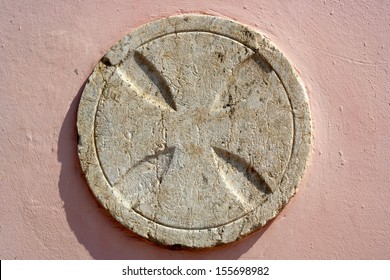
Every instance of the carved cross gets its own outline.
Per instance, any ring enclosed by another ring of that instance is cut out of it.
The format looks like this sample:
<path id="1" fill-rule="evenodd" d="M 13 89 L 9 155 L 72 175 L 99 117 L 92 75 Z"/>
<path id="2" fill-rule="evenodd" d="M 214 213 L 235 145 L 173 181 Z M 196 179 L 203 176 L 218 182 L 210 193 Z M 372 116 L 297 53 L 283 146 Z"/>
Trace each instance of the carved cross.
<path id="1" fill-rule="evenodd" d="M 129 202 L 133 210 L 156 223 L 175 228 L 201 229 L 228 224 L 244 216 L 261 203 L 274 191 L 282 177 L 289 161 L 293 139 L 293 125 L 291 109 L 287 95 L 278 77 L 266 61 L 252 50 L 237 41 L 208 32 L 182 32 L 161 37 L 145 44 L 133 51 L 122 65 L 111 67 L 112 73 L 107 83 L 111 85 L 103 89 L 96 117 L 96 146 L 105 175 L 113 188 L 117 188 Z"/>

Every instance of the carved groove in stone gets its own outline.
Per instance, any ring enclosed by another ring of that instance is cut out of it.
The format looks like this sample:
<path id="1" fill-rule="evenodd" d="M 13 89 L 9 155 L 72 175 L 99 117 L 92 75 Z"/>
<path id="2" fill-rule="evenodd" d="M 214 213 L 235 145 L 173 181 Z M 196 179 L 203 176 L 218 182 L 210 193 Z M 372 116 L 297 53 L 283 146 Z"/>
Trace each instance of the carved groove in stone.
<path id="1" fill-rule="evenodd" d="M 216 155 L 226 164 L 232 168 L 232 170 L 228 170 L 231 168 L 222 168 L 221 170 L 226 173 L 225 178 L 230 176 L 230 173 L 234 173 L 237 174 L 237 172 L 247 179 L 246 180 L 256 187 L 260 191 L 265 194 L 268 194 L 272 192 L 271 188 L 267 185 L 261 175 L 257 172 L 253 166 L 248 163 L 245 159 L 239 156 L 233 154 L 223 149 L 216 147 L 212 147 Z"/>
<path id="2" fill-rule="evenodd" d="M 167 147 L 163 150 L 159 150 L 157 151 L 153 154 L 145 156 L 145 157 L 137 162 L 132 166 L 128 169 L 122 177 L 125 177 L 134 169 L 145 163 L 150 163 L 155 164 L 160 168 L 157 168 L 156 176 L 160 184 L 161 184 L 162 181 L 164 176 L 169 169 L 170 166 L 174 155 L 175 149 L 175 147 Z M 115 186 L 120 182 L 118 181 L 117 183 L 112 186 Z"/>
<path id="3" fill-rule="evenodd" d="M 175 111 L 177 111 L 177 107 L 174 100 L 173 95 L 170 88 L 168 84 L 157 68 L 144 56 L 139 52 L 135 50 L 134 54 L 134 58 L 136 62 L 140 68 L 149 78 L 157 88 L 159 88 L 162 97 L 166 103 L 167 104 Z"/>
<path id="4" fill-rule="evenodd" d="M 205 231 L 209 231 L 212 229 L 216 229 L 222 226 L 226 226 L 227 225 L 235 222 L 241 219 L 253 211 L 253 209 L 241 215 L 234 219 L 230 220 L 225 223 L 218 224 L 212 227 L 213 228 L 207 227 L 180 227 L 174 226 L 170 224 L 165 223 L 153 220 L 152 218 L 146 216 L 140 211 L 135 207 L 130 208 L 135 211 L 137 214 L 151 222 L 170 228 L 180 230 L 190 230 Z"/>

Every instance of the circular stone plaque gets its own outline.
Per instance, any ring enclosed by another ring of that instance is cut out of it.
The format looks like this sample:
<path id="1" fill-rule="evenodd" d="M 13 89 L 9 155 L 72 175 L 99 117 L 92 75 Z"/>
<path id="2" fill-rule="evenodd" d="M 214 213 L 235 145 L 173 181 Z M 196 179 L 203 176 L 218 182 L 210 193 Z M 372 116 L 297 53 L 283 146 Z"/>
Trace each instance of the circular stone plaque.
<path id="1" fill-rule="evenodd" d="M 181 15 L 167 18 L 144 25 L 123 38 L 104 56 L 90 77 L 82 95 L 78 111 L 79 157 L 83 171 L 94 194 L 118 221 L 139 235 L 160 244 L 198 248 L 209 247 L 235 241 L 261 227 L 277 215 L 293 195 L 304 170 L 310 149 L 311 135 L 310 115 L 305 90 L 287 59 L 266 37 L 248 27 L 233 21 L 212 16 L 198 15 Z"/>

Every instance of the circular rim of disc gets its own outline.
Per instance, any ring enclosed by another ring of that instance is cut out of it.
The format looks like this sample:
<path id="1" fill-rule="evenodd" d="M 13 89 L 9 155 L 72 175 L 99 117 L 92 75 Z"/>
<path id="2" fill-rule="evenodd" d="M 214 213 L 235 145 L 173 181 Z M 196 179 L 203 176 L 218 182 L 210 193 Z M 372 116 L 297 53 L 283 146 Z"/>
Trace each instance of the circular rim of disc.
<path id="1" fill-rule="evenodd" d="M 186 14 L 166 18 L 146 24 L 128 34 L 108 51 L 89 78 L 81 97 L 77 117 L 77 129 L 79 138 L 78 151 L 81 166 L 90 188 L 95 196 L 106 209 L 122 224 L 142 237 L 162 245 L 195 248 L 201 248 L 210 247 L 235 241 L 262 227 L 277 215 L 295 193 L 296 188 L 304 172 L 311 148 L 311 120 L 307 94 L 300 79 L 287 59 L 265 36 L 250 27 L 229 19 L 208 15 Z M 156 223 L 142 216 L 133 210 L 126 203 L 116 189 L 112 188 L 104 175 L 99 162 L 95 144 L 95 116 L 102 90 L 95 85 L 100 78 L 97 69 L 103 64 L 112 67 L 119 65 L 131 51 L 146 43 L 165 35 L 182 32 L 197 32 L 195 31 L 208 32 L 229 38 L 241 43 L 256 52 L 269 63 L 281 81 L 287 94 L 292 108 L 293 122 L 293 141 L 291 157 L 281 182 L 267 200 L 267 205 L 259 205 L 245 216 L 227 224 L 216 227 L 203 229 L 183 229 L 173 228 Z"/>

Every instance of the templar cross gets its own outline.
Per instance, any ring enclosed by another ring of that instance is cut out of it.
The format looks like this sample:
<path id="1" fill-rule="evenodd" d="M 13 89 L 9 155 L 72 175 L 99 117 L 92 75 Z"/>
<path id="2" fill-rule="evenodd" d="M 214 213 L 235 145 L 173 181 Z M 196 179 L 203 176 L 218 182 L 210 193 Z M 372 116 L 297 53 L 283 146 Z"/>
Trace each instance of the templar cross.
<path id="1" fill-rule="evenodd" d="M 288 163 L 293 139 L 293 124 L 290 104 L 282 84 L 268 63 L 251 49 L 232 39 L 206 32 L 182 32 L 161 37 L 145 44 L 129 54 L 128 58 L 121 66 L 111 67 L 112 74 L 98 107 L 95 128 L 97 150 L 103 170 L 112 187 L 118 189 L 136 212 L 157 223 L 171 227 L 194 229 L 214 227 L 232 222 L 244 216 L 267 198 L 279 184 Z"/>

